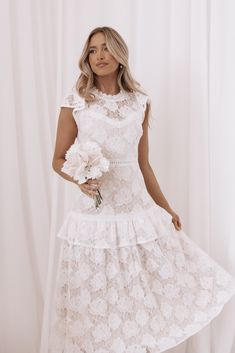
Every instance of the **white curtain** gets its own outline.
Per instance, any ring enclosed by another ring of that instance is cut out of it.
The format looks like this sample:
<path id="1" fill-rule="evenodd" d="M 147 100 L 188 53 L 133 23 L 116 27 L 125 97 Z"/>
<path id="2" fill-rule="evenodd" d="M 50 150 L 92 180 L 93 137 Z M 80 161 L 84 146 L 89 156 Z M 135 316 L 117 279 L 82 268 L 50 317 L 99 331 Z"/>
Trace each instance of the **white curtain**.
<path id="1" fill-rule="evenodd" d="M 153 103 L 153 118 L 150 131 L 150 161 L 164 194 L 172 207 L 180 216 L 186 233 L 228 271 L 235 275 L 234 201 L 235 197 L 235 102 L 234 98 L 235 86 L 235 4 L 233 0 L 121 0 L 117 1 L 43 0 L 2 0 L 0 15 L 1 57 L 1 121 L 0 138 L 1 178 L 0 269 L 1 279 L 0 302 L 1 307 L 0 330 L 0 353 L 47 353 L 47 332 L 60 243 L 56 234 L 73 200 L 74 185 L 64 180 L 54 173 L 51 166 L 60 101 L 74 83 L 79 73 L 77 63 L 87 36 L 94 27 L 106 25 L 117 29 L 127 42 L 130 52 L 130 66 L 135 77 L 148 91 Z M 235 353 L 235 299 L 233 298 L 213 322 L 197 334 L 168 352 L 172 353 Z"/>

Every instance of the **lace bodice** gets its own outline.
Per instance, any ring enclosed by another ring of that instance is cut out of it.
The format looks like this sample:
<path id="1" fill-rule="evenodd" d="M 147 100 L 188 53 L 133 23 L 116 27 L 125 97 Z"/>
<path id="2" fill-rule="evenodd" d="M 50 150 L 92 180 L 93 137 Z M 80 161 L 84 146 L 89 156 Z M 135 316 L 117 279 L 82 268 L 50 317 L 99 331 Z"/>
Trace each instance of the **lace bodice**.
<path id="1" fill-rule="evenodd" d="M 77 93 L 74 87 L 70 94 L 63 98 L 62 106 L 73 107 L 73 115 L 78 127 L 78 141 L 83 142 L 89 140 L 95 141 L 101 145 L 104 155 L 111 160 L 118 160 L 123 162 L 129 160 L 136 160 L 138 157 L 138 146 L 139 140 L 142 134 L 142 125 L 146 104 L 149 98 L 143 94 L 137 93 L 129 93 L 122 90 L 116 95 L 105 94 L 94 87 L 92 91 L 96 98 L 95 102 L 88 103 L 81 97 Z"/>

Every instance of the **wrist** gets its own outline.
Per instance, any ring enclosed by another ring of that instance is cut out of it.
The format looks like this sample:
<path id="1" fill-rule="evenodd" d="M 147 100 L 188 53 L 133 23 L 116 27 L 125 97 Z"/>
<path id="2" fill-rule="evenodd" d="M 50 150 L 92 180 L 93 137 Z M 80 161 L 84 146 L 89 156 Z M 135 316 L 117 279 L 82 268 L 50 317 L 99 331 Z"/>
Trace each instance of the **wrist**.
<path id="1" fill-rule="evenodd" d="M 165 209 L 168 213 L 172 215 L 174 212 L 172 208 L 170 207 L 166 207 Z"/>

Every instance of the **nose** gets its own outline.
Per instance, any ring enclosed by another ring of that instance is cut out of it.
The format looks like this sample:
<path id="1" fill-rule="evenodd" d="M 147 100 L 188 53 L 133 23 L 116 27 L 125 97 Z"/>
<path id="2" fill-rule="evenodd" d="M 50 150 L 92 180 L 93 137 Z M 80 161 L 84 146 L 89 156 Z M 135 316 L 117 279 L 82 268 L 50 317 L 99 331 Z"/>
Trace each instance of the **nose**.
<path id="1" fill-rule="evenodd" d="M 97 55 L 98 59 L 100 59 L 104 58 L 104 53 L 103 49 L 101 49 L 97 51 Z"/>

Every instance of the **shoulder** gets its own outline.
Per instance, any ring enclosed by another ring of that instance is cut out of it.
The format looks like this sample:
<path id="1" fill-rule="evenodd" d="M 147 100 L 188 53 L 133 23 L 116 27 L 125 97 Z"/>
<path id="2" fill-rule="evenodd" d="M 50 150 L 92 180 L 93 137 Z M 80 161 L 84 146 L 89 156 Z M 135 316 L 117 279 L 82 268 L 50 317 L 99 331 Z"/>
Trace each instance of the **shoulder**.
<path id="1" fill-rule="evenodd" d="M 151 102 L 150 96 L 145 92 L 145 93 L 140 92 L 136 91 L 134 92 L 136 99 L 136 100 L 141 108 L 144 110 L 146 109 L 147 104 L 150 104 Z"/>
<path id="2" fill-rule="evenodd" d="M 73 108 L 73 110 L 80 110 L 86 107 L 86 102 L 84 98 L 79 95 L 77 91 L 75 86 L 73 86 L 67 93 L 67 94 L 63 96 L 60 106 L 62 107 L 66 107 Z"/>

